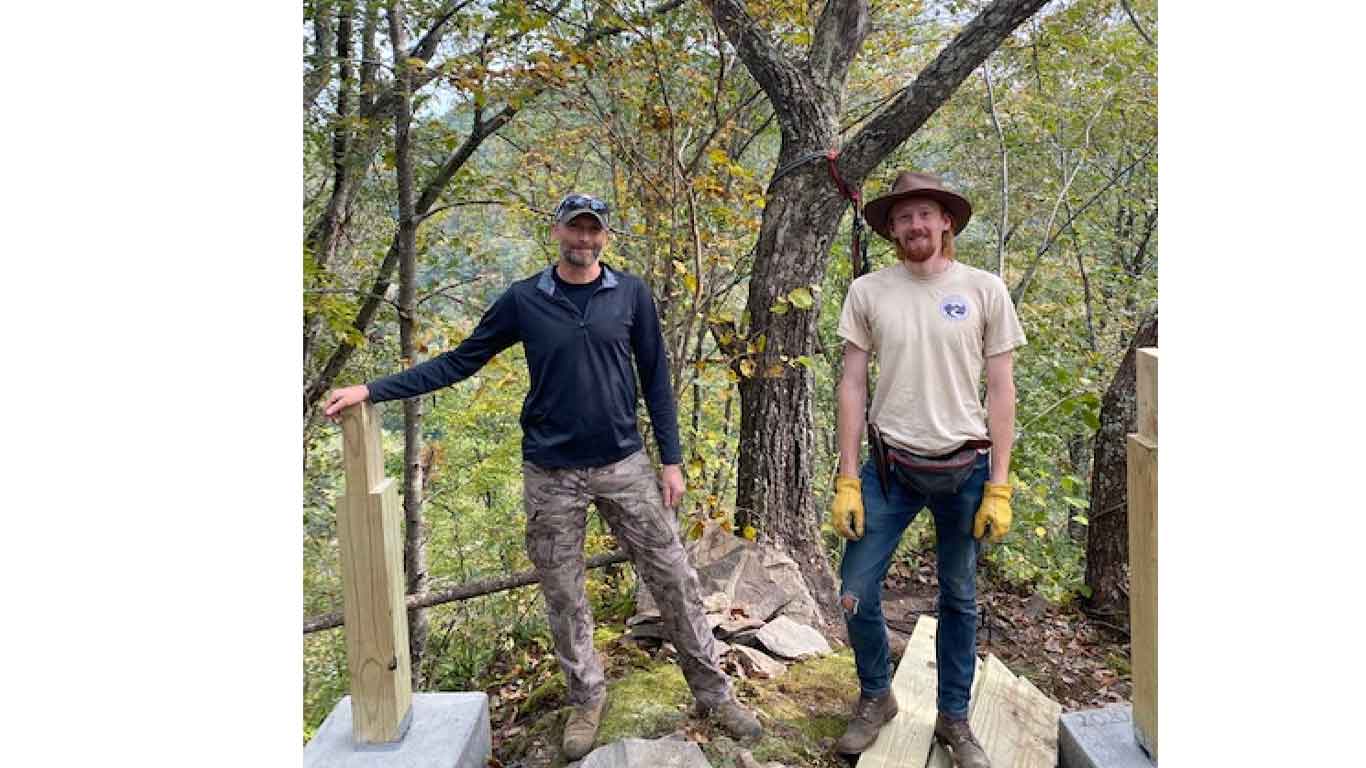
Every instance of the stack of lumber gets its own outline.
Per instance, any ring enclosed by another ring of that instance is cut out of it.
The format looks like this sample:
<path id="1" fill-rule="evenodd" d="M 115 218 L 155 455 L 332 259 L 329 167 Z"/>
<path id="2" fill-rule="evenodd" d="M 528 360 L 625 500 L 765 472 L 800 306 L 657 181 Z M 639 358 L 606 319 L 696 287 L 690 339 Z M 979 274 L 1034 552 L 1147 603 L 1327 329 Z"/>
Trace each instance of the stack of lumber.
<path id="1" fill-rule="evenodd" d="M 1027 679 L 1015 676 L 998 658 L 989 654 L 984 662 L 979 657 L 971 697 L 969 719 L 973 732 L 982 744 L 993 766 L 1005 768 L 1052 768 L 1057 765 L 1058 729 L 1061 706 L 1043 694 Z M 932 617 L 921 616 L 893 677 L 893 690 L 900 706 L 898 715 L 882 729 L 876 742 L 859 758 L 858 768 L 949 768 L 953 764 L 946 750 L 934 740 L 933 732 L 936 715 L 937 672 L 935 661 L 935 635 L 938 623 Z"/>

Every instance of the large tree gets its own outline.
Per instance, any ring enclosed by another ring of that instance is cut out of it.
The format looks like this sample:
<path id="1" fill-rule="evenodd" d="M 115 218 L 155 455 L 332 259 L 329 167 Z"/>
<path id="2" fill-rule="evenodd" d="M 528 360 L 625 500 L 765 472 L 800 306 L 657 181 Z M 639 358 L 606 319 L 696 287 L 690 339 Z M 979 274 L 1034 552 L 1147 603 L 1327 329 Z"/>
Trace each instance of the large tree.
<path id="1" fill-rule="evenodd" d="M 848 73 L 870 30 L 868 0 L 827 0 L 804 51 L 793 51 L 750 15 L 744 0 L 702 0 L 774 107 L 782 136 L 776 172 L 771 180 L 755 253 L 747 303 L 748 329 L 713 326 L 721 343 L 740 359 L 735 331 L 744 332 L 751 345 L 744 348 L 740 389 L 742 410 L 736 506 L 738 526 L 754 525 L 763 541 L 779 546 L 799 563 L 828 620 L 837 618 L 834 581 L 820 536 L 819 517 L 813 501 L 812 377 L 805 367 L 788 363 L 809 358 L 816 348 L 816 313 L 787 310 L 782 298 L 821 283 L 837 228 L 849 203 L 832 180 L 824 161 L 826 151 L 838 149 L 837 172 L 853 188 L 859 188 L 881 160 L 920 128 L 976 67 L 1047 0 L 998 0 L 980 11 L 939 53 L 936 58 L 847 141 L 840 141 Z"/>

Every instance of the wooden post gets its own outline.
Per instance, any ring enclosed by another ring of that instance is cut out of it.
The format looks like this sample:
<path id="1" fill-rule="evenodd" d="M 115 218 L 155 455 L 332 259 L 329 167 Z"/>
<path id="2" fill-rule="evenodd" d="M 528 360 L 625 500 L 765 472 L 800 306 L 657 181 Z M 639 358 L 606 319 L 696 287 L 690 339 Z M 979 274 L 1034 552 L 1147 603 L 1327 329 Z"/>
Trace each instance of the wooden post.
<path id="1" fill-rule="evenodd" d="M 1131 665 L 1133 684 L 1133 721 L 1136 740 L 1156 763 L 1158 746 L 1158 485 L 1157 407 L 1158 375 L 1158 349 L 1141 347 L 1136 354 L 1136 382 L 1137 432 L 1128 436 L 1127 455 L 1128 516 L 1130 571 Z"/>
<path id="2" fill-rule="evenodd" d="M 402 517 L 395 481 L 384 477 L 379 426 L 374 406 L 363 402 L 342 412 L 345 491 L 338 501 L 337 517 L 343 587 L 343 608 L 352 700 L 353 737 L 356 744 L 380 744 L 400 741 L 410 721 L 412 694 L 400 524 Z"/>

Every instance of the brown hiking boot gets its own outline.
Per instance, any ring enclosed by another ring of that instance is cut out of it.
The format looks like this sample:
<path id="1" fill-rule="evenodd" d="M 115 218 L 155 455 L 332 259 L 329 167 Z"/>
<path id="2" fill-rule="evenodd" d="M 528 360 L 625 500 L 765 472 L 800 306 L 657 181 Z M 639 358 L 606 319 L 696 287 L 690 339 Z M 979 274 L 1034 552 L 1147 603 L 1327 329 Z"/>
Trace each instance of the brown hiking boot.
<path id="1" fill-rule="evenodd" d="M 966 719 L 950 719 L 940 712 L 935 725 L 935 736 L 941 740 L 950 752 L 954 765 L 960 768 L 990 768 L 990 764 L 983 749 L 973 734 Z"/>
<path id="2" fill-rule="evenodd" d="M 606 701 L 606 694 L 595 701 L 574 708 L 565 727 L 563 735 L 563 753 L 571 761 L 580 759 L 591 750 L 597 733 L 601 717 Z"/>
<path id="3" fill-rule="evenodd" d="M 713 707 L 708 707 L 698 704 L 696 712 L 701 715 L 709 717 L 736 739 L 741 740 L 756 739 L 762 735 L 763 729 L 755 715 L 733 698 L 721 704 Z"/>
<path id="4" fill-rule="evenodd" d="M 894 696 L 890 690 L 883 696 L 872 699 L 861 695 L 855 707 L 853 718 L 849 721 L 847 729 L 835 745 L 835 749 L 838 753 L 851 755 L 862 753 L 874 743 L 882 726 L 894 718 L 898 711 L 898 705 Z"/>

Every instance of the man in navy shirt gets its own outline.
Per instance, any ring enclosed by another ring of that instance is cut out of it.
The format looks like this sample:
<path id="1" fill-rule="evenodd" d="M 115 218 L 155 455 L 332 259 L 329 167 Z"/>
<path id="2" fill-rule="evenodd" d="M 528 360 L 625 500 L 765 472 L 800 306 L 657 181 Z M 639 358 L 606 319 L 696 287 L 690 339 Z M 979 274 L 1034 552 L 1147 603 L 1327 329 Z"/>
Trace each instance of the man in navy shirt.
<path id="1" fill-rule="evenodd" d="M 584 544 L 587 504 L 592 501 L 658 602 L 665 626 L 678 652 L 679 663 L 700 708 L 738 738 L 758 737 L 762 729 L 756 718 L 736 701 L 717 660 L 713 636 L 702 609 L 697 576 L 684 554 L 672 509 L 685 493 L 676 415 L 662 333 L 650 289 L 640 278 L 608 267 L 599 260 L 608 239 L 608 205 L 588 195 L 570 194 L 557 205 L 551 235 L 559 247 L 559 262 L 513 285 L 493 303 L 471 335 L 453 350 L 394 375 L 330 392 L 324 411 L 331 418 L 353 404 L 410 398 L 453 384 L 473 375 L 497 353 L 519 341 L 524 345 L 531 383 L 521 414 L 527 552 L 539 576 L 557 656 L 574 710 L 564 731 L 563 750 L 574 761 L 591 750 L 606 699 L 605 677 L 592 643 L 592 618 L 585 592 Z M 638 373 L 663 465 L 657 481 L 637 426 L 635 368 Z"/>

